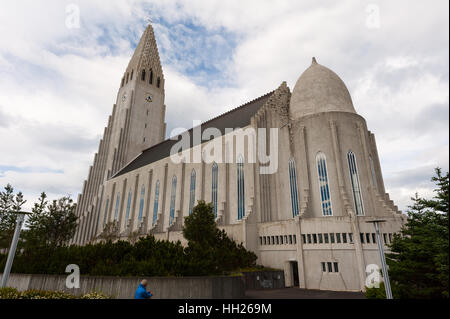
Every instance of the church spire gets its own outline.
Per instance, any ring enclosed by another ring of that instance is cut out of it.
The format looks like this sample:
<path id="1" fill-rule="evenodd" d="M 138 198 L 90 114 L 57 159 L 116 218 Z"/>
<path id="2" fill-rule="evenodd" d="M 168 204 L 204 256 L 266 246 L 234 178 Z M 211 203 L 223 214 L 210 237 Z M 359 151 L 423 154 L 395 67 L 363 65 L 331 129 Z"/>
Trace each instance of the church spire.
<path id="1" fill-rule="evenodd" d="M 146 28 L 139 42 L 133 55 L 128 66 L 127 71 L 130 72 L 133 70 L 139 74 L 143 70 L 153 70 L 154 73 L 163 76 L 163 72 L 162 69 L 157 45 L 153 28 L 150 23 Z"/>

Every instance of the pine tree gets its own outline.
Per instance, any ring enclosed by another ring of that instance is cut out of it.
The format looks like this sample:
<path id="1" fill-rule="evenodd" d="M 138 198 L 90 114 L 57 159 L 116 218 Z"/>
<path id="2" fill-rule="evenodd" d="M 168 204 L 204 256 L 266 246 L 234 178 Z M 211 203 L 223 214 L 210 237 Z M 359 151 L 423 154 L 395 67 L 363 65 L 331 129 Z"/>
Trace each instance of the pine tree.
<path id="1" fill-rule="evenodd" d="M 409 208 L 408 215 L 408 222 L 402 230 L 400 236 L 395 236 L 391 248 L 391 253 L 387 256 L 394 292 L 397 298 L 449 298 L 449 292 L 449 189 L 449 174 L 443 175 L 441 169 L 436 169 L 436 175 L 432 180 L 437 186 L 434 198 L 430 200 L 422 198 L 417 195 L 412 199 L 413 203 Z"/>

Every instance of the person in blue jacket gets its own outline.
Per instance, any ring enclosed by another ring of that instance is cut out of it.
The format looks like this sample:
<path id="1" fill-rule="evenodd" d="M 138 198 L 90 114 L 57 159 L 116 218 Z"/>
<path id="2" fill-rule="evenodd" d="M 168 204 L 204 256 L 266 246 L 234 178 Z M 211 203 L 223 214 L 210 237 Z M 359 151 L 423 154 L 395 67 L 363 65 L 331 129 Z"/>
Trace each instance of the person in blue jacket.
<path id="1" fill-rule="evenodd" d="M 153 296 L 151 292 L 147 292 L 146 288 L 148 284 L 147 280 L 144 279 L 140 284 L 137 289 L 135 295 L 135 299 L 149 299 Z"/>

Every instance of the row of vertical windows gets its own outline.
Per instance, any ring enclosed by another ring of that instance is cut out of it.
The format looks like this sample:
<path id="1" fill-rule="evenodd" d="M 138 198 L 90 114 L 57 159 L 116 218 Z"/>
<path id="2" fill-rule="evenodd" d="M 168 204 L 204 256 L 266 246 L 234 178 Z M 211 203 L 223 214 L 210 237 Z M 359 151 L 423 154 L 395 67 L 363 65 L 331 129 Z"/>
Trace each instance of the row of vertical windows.
<path id="1" fill-rule="evenodd" d="M 133 80 L 134 70 L 132 70 L 131 74 L 131 78 L 130 75 L 130 73 L 127 73 L 126 77 L 123 78 L 121 83 L 121 87 L 122 87 L 126 84 L 128 84 L 128 82 Z M 154 73 L 152 69 L 151 68 L 149 75 L 149 84 L 153 85 L 154 81 Z M 141 73 L 141 79 L 142 81 L 146 81 L 147 77 L 147 74 L 145 68 Z M 160 88 L 161 84 L 161 79 L 159 76 L 157 79 L 157 88 Z"/>
<path id="2" fill-rule="evenodd" d="M 321 266 L 323 272 L 333 273 L 338 273 L 339 271 L 339 266 L 337 262 L 323 262 L 322 261 Z"/>
<path id="3" fill-rule="evenodd" d="M 347 243 L 353 243 L 353 234 L 351 233 L 320 233 L 318 234 L 302 234 L 302 238 L 303 244 L 327 244 L 332 243 L 330 244 L 338 243 L 338 244 L 342 243 L 346 244 Z"/>
<path id="4" fill-rule="evenodd" d="M 360 233 L 360 239 L 362 244 L 377 244 L 377 238 L 375 233 Z M 391 233 L 383 233 L 382 239 L 385 245 L 386 244 L 391 244 L 393 239 L 393 234 Z"/>
<path id="5" fill-rule="evenodd" d="M 328 174 L 325 153 L 319 152 L 316 159 L 318 172 L 319 185 L 322 213 L 325 216 L 333 216 Z M 356 214 L 360 216 L 364 216 L 364 209 L 361 186 L 359 178 L 356 157 L 352 151 L 349 151 L 347 155 L 348 164 L 353 196 Z M 377 187 L 375 170 L 372 158 L 370 156 L 370 162 L 374 186 Z"/>
<path id="6" fill-rule="evenodd" d="M 237 166 L 237 192 L 238 216 L 238 220 L 242 220 L 245 216 L 245 190 L 244 169 L 244 162 L 242 156 L 239 156 Z"/>
<path id="7" fill-rule="evenodd" d="M 260 239 L 260 245 L 293 245 L 297 244 L 297 242 L 296 235 L 282 235 L 280 236 L 262 236 L 258 239 Z"/>
<path id="8" fill-rule="evenodd" d="M 322 212 L 324 216 L 333 216 L 325 153 L 320 152 L 317 156 L 317 164 L 321 201 Z M 347 155 L 355 208 L 357 215 L 364 215 L 364 210 L 355 154 L 350 151 Z M 242 220 L 245 216 L 245 187 L 244 164 L 242 156 L 238 157 L 237 172 L 237 196 L 238 220 Z M 298 216 L 299 212 L 299 206 L 297 176 L 295 162 L 292 158 L 289 162 L 289 170 L 291 201 L 291 206 L 293 217 Z M 215 216 L 217 217 L 218 181 L 218 165 L 214 163 L 212 169 L 212 202 Z M 191 174 L 189 213 L 191 215 L 195 204 L 196 173 L 194 169 Z M 176 176 L 173 177 L 172 184 L 170 219 L 171 224 L 175 216 Z M 144 201 L 145 187 L 142 187 L 139 214 L 139 220 L 142 221 Z M 153 219 L 155 223 L 157 214 L 159 195 L 159 180 L 158 183 L 158 196 L 155 196 L 154 213 Z M 131 193 L 130 191 L 127 207 L 127 215 L 126 219 L 128 220 L 131 200 Z M 118 217 L 118 203 L 121 197 L 119 193 L 116 204 L 115 221 Z M 376 183 L 374 172 L 373 162 L 370 157 L 374 181 Z M 142 75 L 145 78 L 145 69 Z"/>

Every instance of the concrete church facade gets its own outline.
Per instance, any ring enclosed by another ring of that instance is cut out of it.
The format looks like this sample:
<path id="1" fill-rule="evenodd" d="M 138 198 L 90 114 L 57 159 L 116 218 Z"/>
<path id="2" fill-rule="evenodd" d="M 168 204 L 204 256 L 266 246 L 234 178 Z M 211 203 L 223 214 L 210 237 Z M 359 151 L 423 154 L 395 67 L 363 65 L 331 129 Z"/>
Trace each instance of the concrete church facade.
<path id="1" fill-rule="evenodd" d="M 332 71 L 313 60 L 312 65 L 301 75 L 292 93 L 284 82 L 274 91 L 183 133 L 178 140 L 164 140 L 165 130 L 164 79 L 152 27 L 148 26 L 124 75 L 113 112 L 78 203 L 79 228 L 72 242 L 79 245 L 94 241 L 113 227 L 116 237 L 126 240 L 132 234 L 140 236 L 152 234 L 158 239 L 185 242 L 182 233 L 184 219 L 200 199 L 213 203 L 218 225 L 232 238 L 257 254 L 259 265 L 285 270 L 286 285 L 312 289 L 351 291 L 364 290 L 367 265 L 380 264 L 373 226 L 366 222 L 375 219 L 386 220 L 381 226 L 383 242 L 389 244 L 394 233 L 400 230 L 406 219 L 386 193 L 374 135 L 368 129 L 365 119 L 356 113 L 350 94 L 342 80 Z M 266 161 L 254 160 L 254 154 L 276 154 Z M 189 143 L 189 148 L 179 149 L 184 136 Z M 276 170 L 268 169 L 274 163 Z"/>

